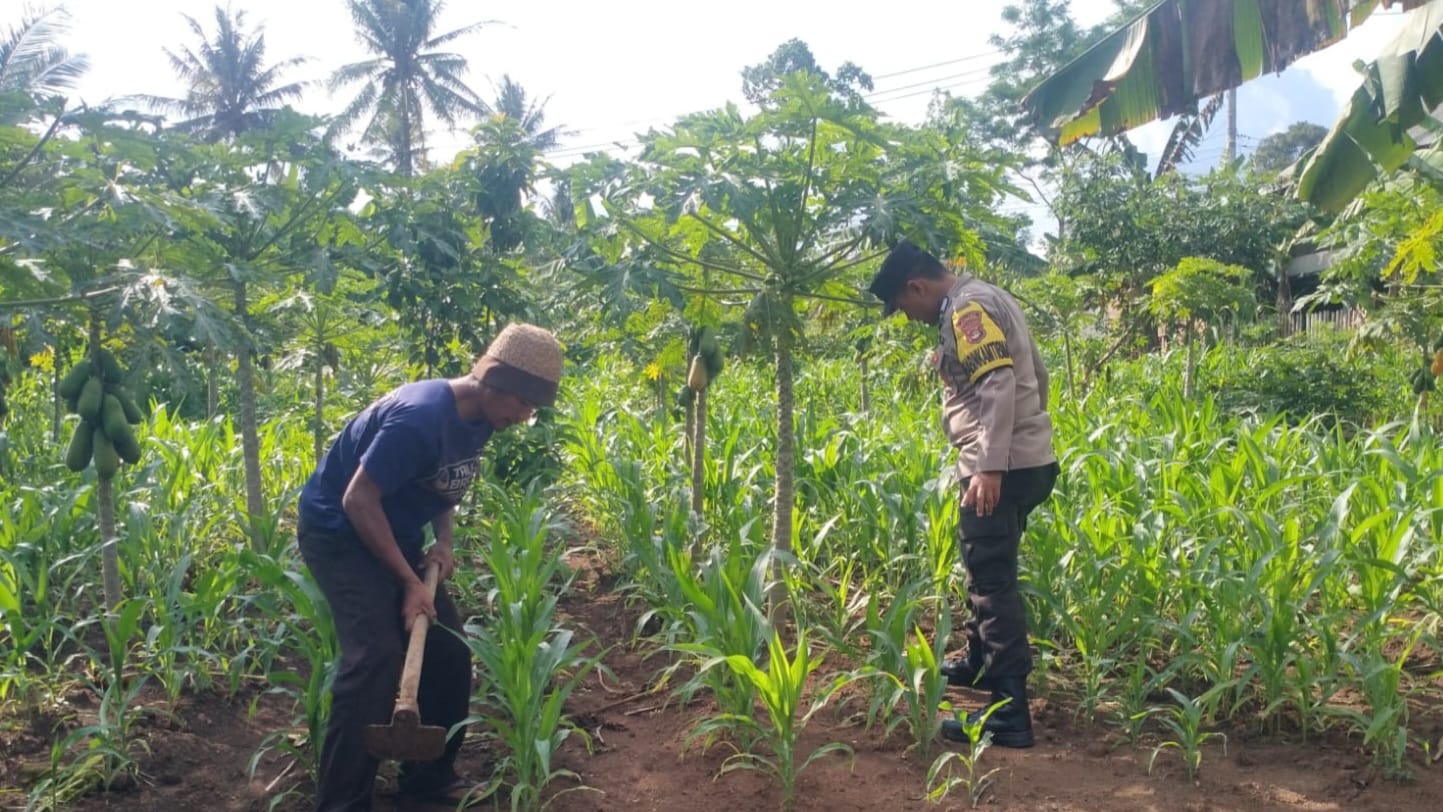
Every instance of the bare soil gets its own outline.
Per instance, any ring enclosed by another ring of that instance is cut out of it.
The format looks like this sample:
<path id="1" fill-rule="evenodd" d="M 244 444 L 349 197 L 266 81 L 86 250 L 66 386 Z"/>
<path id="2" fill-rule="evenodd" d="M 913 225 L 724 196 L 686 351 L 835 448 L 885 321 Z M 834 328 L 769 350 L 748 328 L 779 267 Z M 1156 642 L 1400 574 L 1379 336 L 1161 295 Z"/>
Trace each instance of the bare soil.
<path id="1" fill-rule="evenodd" d="M 1358 742 L 1341 737 L 1304 743 L 1250 734 L 1244 725 L 1205 747 L 1199 779 L 1189 780 L 1175 748 L 1164 750 L 1149 772 L 1155 739 L 1133 746 L 1118 743 L 1115 728 L 1076 721 L 1075 707 L 1049 686 L 1046 697 L 1032 700 L 1038 743 L 1030 750 L 987 749 L 980 770 L 995 770 L 980 808 L 999 810 L 1146 812 L 1321 812 L 1325 811 L 1436 812 L 1443 808 L 1443 769 L 1419 754 L 1411 765 L 1414 778 L 1406 783 L 1380 777 Z M 585 787 L 556 796 L 548 808 L 557 812 L 684 809 L 693 812 L 742 812 L 780 809 L 780 790 L 767 776 L 747 770 L 718 774 L 730 750 L 725 746 L 683 748 L 690 729 L 713 710 L 704 699 L 686 707 L 663 694 L 646 693 L 663 664 L 632 643 L 637 613 L 594 574 L 562 601 L 569 623 L 596 639 L 610 674 L 593 673 L 571 698 L 568 710 L 588 736 L 573 735 L 559 757 L 559 765 L 578 774 Z M 269 809 L 268 788 L 296 785 L 295 769 L 279 778 L 291 759 L 273 754 L 262 759 L 252 780 L 247 767 L 264 736 L 289 724 L 292 709 L 258 685 L 233 701 L 206 694 L 185 697 L 174 714 L 148 714 L 137 735 L 142 777 L 132 785 L 97 791 L 67 808 L 90 812 L 101 810 L 250 812 Z M 832 742 L 846 742 L 855 754 L 816 761 L 799 778 L 798 810 L 947 810 L 970 808 L 966 789 L 960 786 L 936 805 L 923 798 L 929 764 L 911 754 L 904 733 L 888 738 L 824 711 L 807 726 L 802 753 Z M 7 721 L 0 729 L 0 809 L 24 809 L 27 786 L 43 775 L 54 718 Z M 478 779 L 488 776 L 495 756 L 474 736 L 463 751 L 460 768 Z M 71 726 L 94 712 L 94 697 L 71 695 Z M 414 808 L 396 803 L 384 779 L 377 787 L 376 809 L 385 812 Z M 306 784 L 275 808 L 296 811 L 309 809 Z M 959 690 L 952 700 L 971 707 L 985 697 Z M 577 782 L 558 781 L 558 789 L 576 788 Z"/>

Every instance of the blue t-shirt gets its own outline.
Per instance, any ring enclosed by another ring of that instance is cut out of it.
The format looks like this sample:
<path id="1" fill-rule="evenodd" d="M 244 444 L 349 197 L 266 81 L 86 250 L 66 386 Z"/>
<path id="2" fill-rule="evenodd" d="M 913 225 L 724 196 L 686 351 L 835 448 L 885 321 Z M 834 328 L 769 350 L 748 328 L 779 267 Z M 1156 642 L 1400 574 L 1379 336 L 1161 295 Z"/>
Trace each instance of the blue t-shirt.
<path id="1" fill-rule="evenodd" d="M 300 522 L 309 529 L 351 535 L 355 532 L 342 506 L 342 498 L 358 467 L 362 467 L 383 493 L 382 506 L 397 542 L 406 551 L 418 551 L 427 523 L 454 507 L 468 490 L 479 469 L 479 452 L 495 431 L 488 421 L 465 422 L 459 415 L 449 380 L 429 380 L 404 385 L 381 398 L 348 422 L 302 490 L 299 502 Z"/>

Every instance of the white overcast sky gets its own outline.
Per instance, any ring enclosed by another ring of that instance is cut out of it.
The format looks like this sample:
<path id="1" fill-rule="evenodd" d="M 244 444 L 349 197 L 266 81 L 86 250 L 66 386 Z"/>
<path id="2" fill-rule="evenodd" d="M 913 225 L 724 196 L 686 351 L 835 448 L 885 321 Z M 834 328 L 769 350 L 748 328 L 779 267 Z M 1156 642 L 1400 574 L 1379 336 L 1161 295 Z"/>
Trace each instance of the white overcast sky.
<path id="1" fill-rule="evenodd" d="M 808 42 L 822 67 L 830 70 L 849 59 L 876 77 L 875 106 L 901 122 L 920 122 L 933 87 L 968 96 L 986 87 L 988 65 L 998 58 L 986 38 L 1001 29 L 1002 0 L 894 0 L 864 5 L 846 0 L 732 0 L 709 4 L 656 0 L 496 0 L 484 3 L 450 0 L 443 14 L 444 31 L 477 21 L 493 22 L 450 47 L 470 59 L 472 85 L 485 98 L 495 98 L 490 85 L 507 73 L 536 97 L 547 98 L 547 122 L 574 131 L 555 158 L 561 164 L 583 147 L 631 140 L 633 133 L 668 123 L 680 114 L 740 100 L 740 68 L 760 61 L 793 36 Z M 194 40 L 181 14 L 189 14 L 212 32 L 215 3 L 198 0 L 65 0 L 74 22 L 66 47 L 90 56 L 92 67 L 75 94 L 88 103 L 135 93 L 177 96 L 183 92 L 161 49 L 189 46 Z M 1239 123 L 1245 147 L 1301 118 L 1329 125 L 1358 82 L 1351 65 L 1355 59 L 1371 59 L 1398 29 L 1398 15 L 1374 17 L 1339 44 L 1302 60 L 1280 76 L 1251 83 L 1240 92 Z M 264 25 L 269 61 L 302 55 L 312 60 L 289 75 L 292 79 L 323 79 L 339 65 L 367 58 L 354 36 L 344 0 L 232 0 L 231 8 L 245 11 L 249 25 Z M 1111 0 L 1073 0 L 1073 14 L 1083 26 L 1098 22 L 1112 12 Z M 297 106 L 307 113 L 333 112 L 346 101 L 316 88 Z M 1139 146 L 1155 154 L 1165 140 L 1168 126 L 1155 124 L 1134 134 Z M 464 133 L 435 135 L 433 160 L 446 160 L 464 141 Z M 0 27 L 15 22 L 20 2 L 0 0 Z M 1217 160 L 1221 141 L 1211 138 L 1199 152 L 1199 161 Z"/>

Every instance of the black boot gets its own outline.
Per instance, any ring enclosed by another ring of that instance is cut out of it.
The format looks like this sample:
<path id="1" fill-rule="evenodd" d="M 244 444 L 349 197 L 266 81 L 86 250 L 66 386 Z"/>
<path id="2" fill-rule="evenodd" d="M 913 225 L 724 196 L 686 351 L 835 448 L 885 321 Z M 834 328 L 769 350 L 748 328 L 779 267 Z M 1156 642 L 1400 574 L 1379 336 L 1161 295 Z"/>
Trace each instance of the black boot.
<path id="1" fill-rule="evenodd" d="M 989 689 L 993 687 L 991 679 L 983 670 L 981 666 L 972 662 L 970 658 L 957 658 L 944 661 L 939 667 L 939 673 L 946 678 L 949 686 Z"/>
<path id="2" fill-rule="evenodd" d="M 1012 677 L 990 677 L 991 697 L 989 706 L 1005 702 L 987 717 L 983 730 L 992 734 L 992 743 L 998 746 L 1013 748 L 1028 748 L 1034 745 L 1025 676 Z M 940 731 L 945 739 L 966 743 L 970 740 L 963 725 L 955 720 L 943 720 Z M 983 709 L 968 714 L 967 721 L 969 726 L 976 724 L 987 710 Z"/>

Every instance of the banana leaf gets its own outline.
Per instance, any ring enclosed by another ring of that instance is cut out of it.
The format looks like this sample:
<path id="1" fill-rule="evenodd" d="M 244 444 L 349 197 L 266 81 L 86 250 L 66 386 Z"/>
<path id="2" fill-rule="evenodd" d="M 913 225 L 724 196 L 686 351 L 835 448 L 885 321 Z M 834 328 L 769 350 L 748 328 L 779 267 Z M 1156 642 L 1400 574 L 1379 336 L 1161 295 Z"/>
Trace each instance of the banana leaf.
<path id="1" fill-rule="evenodd" d="M 1062 146 L 1087 136 L 1115 134 L 1157 119 L 1196 110 L 1198 102 L 1268 72 L 1278 72 L 1300 57 L 1338 41 L 1380 6 L 1417 7 L 1427 0 L 1165 0 L 1107 37 L 1034 88 L 1021 102 L 1031 124 Z"/>
<path id="2" fill-rule="evenodd" d="M 1332 129 L 1316 149 L 1299 160 L 1297 195 L 1302 199 L 1329 211 L 1340 211 L 1377 177 L 1398 169 L 1416 152 L 1419 134 L 1433 129 L 1432 140 L 1438 142 L 1437 110 L 1443 103 L 1443 0 L 1436 0 L 1411 12 L 1398 37 L 1371 63 L 1363 68 L 1363 79 Z"/>

